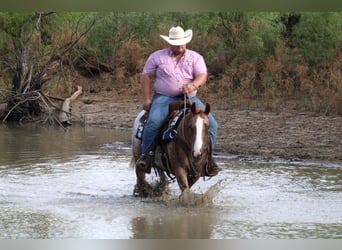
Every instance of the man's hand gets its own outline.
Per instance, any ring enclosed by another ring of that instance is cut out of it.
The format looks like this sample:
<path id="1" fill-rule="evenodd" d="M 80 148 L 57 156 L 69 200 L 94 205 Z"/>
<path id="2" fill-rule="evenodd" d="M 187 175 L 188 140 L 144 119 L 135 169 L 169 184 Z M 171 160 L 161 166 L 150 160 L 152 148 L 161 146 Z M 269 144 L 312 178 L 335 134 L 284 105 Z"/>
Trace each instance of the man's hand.
<path id="1" fill-rule="evenodd" d="M 195 91 L 199 88 L 195 86 L 195 85 L 191 83 L 189 84 L 184 84 L 182 88 L 183 93 L 187 95 L 189 97 L 191 92 Z"/>
<path id="2" fill-rule="evenodd" d="M 151 107 L 151 101 L 149 98 L 148 100 L 144 100 L 143 104 L 143 108 L 145 111 L 149 111 Z"/>

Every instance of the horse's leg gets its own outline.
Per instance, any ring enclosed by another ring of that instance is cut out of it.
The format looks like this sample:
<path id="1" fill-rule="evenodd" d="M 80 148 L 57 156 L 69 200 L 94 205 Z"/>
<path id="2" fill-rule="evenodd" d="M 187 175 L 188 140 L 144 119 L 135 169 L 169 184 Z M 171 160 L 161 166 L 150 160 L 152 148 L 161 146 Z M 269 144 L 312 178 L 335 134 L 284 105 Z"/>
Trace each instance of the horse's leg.
<path id="1" fill-rule="evenodd" d="M 148 112 L 144 111 L 141 111 L 136 118 L 134 124 L 133 128 L 132 141 L 132 159 L 130 163 L 130 167 L 135 169 L 137 180 L 133 193 L 134 196 L 139 196 L 146 197 L 150 195 L 152 191 L 152 188 L 150 184 L 146 181 L 145 176 L 145 172 L 135 167 L 136 164 L 141 154 L 142 150 L 142 141 L 135 136 L 137 130 L 140 125 L 141 118 L 142 119 L 146 120 Z"/>
<path id="2" fill-rule="evenodd" d="M 190 188 L 191 188 L 194 183 L 201 177 L 198 176 L 193 176 L 189 178 L 188 181 L 189 188 L 187 188 L 183 190 L 181 196 L 180 194 L 179 200 L 180 204 L 184 206 L 194 206 L 203 204 L 203 195 L 192 192 Z"/>
<path id="3" fill-rule="evenodd" d="M 186 189 L 190 189 L 187 176 L 187 172 L 184 168 L 180 167 L 177 167 L 175 173 L 176 171 L 175 175 L 179 186 L 182 192 Z"/>
<path id="4" fill-rule="evenodd" d="M 150 194 L 151 194 L 151 190 L 152 188 L 148 183 L 145 178 L 145 172 L 144 172 L 138 168 L 135 168 L 136 175 L 137 179 L 137 182 L 134 189 L 133 194 L 133 195 L 137 196 L 146 197 Z"/>
<path id="5" fill-rule="evenodd" d="M 201 176 L 199 176 L 195 175 L 197 176 L 192 176 L 188 178 L 188 183 L 190 189 L 197 181 L 200 177 Z"/>

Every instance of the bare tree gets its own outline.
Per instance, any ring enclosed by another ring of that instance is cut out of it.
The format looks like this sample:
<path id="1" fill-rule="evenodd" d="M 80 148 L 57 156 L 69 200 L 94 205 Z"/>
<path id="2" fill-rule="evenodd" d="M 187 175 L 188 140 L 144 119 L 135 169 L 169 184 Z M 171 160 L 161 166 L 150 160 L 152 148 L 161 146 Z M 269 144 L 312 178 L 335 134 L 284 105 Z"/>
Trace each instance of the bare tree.
<path id="1" fill-rule="evenodd" d="M 40 13 L 24 14 L 22 18 L 19 14 L 16 20 L 13 16 L 9 17 L 4 16 L 0 17 L 0 24 L 3 31 L 7 47 L 12 49 L 13 54 L 0 55 L 2 62 L 12 73 L 12 89 L 9 91 L 4 99 L 7 105 L 5 110 L 0 115 L 3 123 L 7 120 L 22 121 L 28 121 L 53 122 L 62 123 L 59 119 L 61 112 L 69 112 L 61 109 L 61 105 L 55 105 L 56 98 L 52 98 L 42 92 L 42 85 L 54 77 L 62 72 L 64 62 L 79 42 L 91 29 L 95 23 L 93 19 L 84 29 L 82 24 L 83 18 L 77 19 L 71 30 L 68 41 L 60 45 L 50 44 L 50 38 L 47 29 L 44 25 L 49 24 L 47 18 L 58 14 L 53 12 L 38 12 Z M 5 22 L 7 18 L 12 18 L 12 23 Z M 50 46 L 49 50 L 45 50 L 46 46 Z"/>

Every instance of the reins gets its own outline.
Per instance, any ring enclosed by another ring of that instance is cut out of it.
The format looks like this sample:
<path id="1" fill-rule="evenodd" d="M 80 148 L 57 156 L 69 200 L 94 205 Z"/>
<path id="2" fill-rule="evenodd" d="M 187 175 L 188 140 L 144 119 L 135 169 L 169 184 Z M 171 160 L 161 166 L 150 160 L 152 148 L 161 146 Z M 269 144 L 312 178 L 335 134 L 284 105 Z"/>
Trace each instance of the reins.
<path id="1" fill-rule="evenodd" d="M 186 110 L 187 104 L 187 98 L 189 101 L 190 105 L 192 105 L 192 102 L 190 97 L 188 97 L 188 96 L 185 92 L 184 95 L 184 110 Z M 184 119 L 182 121 L 182 126 L 183 136 L 184 138 L 185 124 L 185 116 L 184 114 Z"/>

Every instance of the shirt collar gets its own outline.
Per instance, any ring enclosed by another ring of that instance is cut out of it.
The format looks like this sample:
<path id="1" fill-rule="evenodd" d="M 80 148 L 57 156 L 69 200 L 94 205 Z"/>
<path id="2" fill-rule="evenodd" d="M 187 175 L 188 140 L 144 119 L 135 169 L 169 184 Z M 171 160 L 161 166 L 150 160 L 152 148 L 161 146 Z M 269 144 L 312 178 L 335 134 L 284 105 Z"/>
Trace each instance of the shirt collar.
<path id="1" fill-rule="evenodd" d="M 175 57 L 175 55 L 173 53 L 171 48 L 169 46 L 168 51 L 168 53 L 170 57 Z M 186 48 L 184 53 L 182 57 L 185 56 L 186 56 L 188 49 Z"/>

